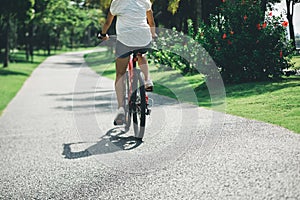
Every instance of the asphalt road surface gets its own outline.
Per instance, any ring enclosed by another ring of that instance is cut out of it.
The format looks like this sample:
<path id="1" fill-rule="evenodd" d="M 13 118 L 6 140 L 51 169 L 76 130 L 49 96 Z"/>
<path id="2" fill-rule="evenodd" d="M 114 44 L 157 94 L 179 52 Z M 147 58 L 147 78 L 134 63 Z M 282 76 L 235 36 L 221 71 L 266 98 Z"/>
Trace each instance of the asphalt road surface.
<path id="1" fill-rule="evenodd" d="M 125 133 L 123 127 L 114 127 L 112 123 L 116 110 L 116 101 L 113 81 L 98 75 L 85 65 L 82 53 L 68 53 L 50 57 L 38 67 L 6 109 L 0 118 L 0 171 L 0 199 L 134 199 L 285 199 L 300 199 L 300 135 L 277 126 L 220 113 L 186 104 L 180 101 L 153 94 L 148 94 L 153 101 L 152 112 L 147 119 L 147 127 L 143 144 L 134 140 L 132 129 Z"/>

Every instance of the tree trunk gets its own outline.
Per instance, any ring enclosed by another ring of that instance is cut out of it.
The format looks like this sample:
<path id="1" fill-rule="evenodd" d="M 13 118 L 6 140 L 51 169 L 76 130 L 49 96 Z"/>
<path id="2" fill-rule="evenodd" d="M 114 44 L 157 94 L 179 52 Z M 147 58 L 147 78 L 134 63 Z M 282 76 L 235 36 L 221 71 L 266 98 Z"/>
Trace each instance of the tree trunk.
<path id="1" fill-rule="evenodd" d="M 7 17 L 5 31 L 5 47 L 4 58 L 3 67 L 5 67 L 3 68 L 8 67 L 9 59 L 9 35 L 10 29 L 9 31 L 10 27 L 10 16 L 8 15 Z"/>
<path id="2" fill-rule="evenodd" d="M 28 28 L 25 23 L 24 21 L 23 25 L 25 30 L 24 37 L 25 35 L 25 47 L 26 61 L 29 61 L 29 55 L 30 57 L 29 48 L 29 37 Z"/>
<path id="3" fill-rule="evenodd" d="M 204 18 L 203 17 L 202 9 L 203 11 L 202 4 L 203 3 L 202 0 L 197 0 L 196 3 L 196 16 L 195 14 L 196 18 L 196 21 L 194 23 L 194 27 L 195 33 L 197 33 L 199 26 L 199 21 Z"/>
<path id="4" fill-rule="evenodd" d="M 294 1 L 288 0 L 286 0 L 287 10 L 287 17 L 289 24 L 290 39 L 291 39 L 294 51 L 295 50 L 296 50 L 295 36 L 294 29 L 293 21 L 294 7 Z"/>
<path id="5" fill-rule="evenodd" d="M 31 62 L 33 63 L 34 58 L 34 54 L 33 49 L 34 51 L 33 43 L 34 27 L 35 26 L 31 23 L 30 22 L 29 29 L 29 55 L 30 53 Z"/>
<path id="6" fill-rule="evenodd" d="M 47 45 L 48 57 L 51 53 L 50 44 L 50 36 L 48 33 L 47 38 Z"/>
<path id="7" fill-rule="evenodd" d="M 292 23 L 291 22 L 289 26 L 290 38 L 292 42 L 293 48 L 295 51 L 296 49 L 296 44 L 295 40 L 294 27 Z"/>
<path id="8" fill-rule="evenodd" d="M 25 48 L 26 52 L 25 51 L 26 54 L 26 61 L 29 61 L 29 55 L 30 57 L 29 49 L 29 45 L 27 41 L 26 42 L 26 48 L 25 46 L 26 50 Z M 26 39 L 28 39 L 27 37 Z"/>
<path id="9" fill-rule="evenodd" d="M 55 44 L 55 53 L 59 47 L 60 43 L 59 45 L 60 32 L 58 29 L 56 33 Z"/>
<path id="10" fill-rule="evenodd" d="M 267 10 L 267 2 L 269 1 L 266 0 L 262 0 L 261 3 L 261 8 L 264 14 Z"/>
<path id="11" fill-rule="evenodd" d="M 71 45 L 70 43 L 71 49 L 73 49 L 73 44 L 74 32 L 72 28 L 70 37 L 70 41 Z"/>
<path id="12" fill-rule="evenodd" d="M 293 48 L 295 51 L 296 49 L 296 44 L 295 40 L 294 27 L 293 23 L 292 21 L 291 23 L 289 19 L 289 25 L 290 38 L 292 42 Z"/>
<path id="13" fill-rule="evenodd" d="M 25 36 L 26 53 L 26 61 L 29 61 L 30 58 L 32 63 L 33 61 L 33 25 L 34 24 L 30 23 L 27 25 L 29 26 L 23 25 L 27 27 L 26 29 Z"/>
<path id="14" fill-rule="evenodd" d="M 89 26 L 88 31 L 88 35 L 87 40 L 86 47 L 91 46 L 91 29 Z"/>

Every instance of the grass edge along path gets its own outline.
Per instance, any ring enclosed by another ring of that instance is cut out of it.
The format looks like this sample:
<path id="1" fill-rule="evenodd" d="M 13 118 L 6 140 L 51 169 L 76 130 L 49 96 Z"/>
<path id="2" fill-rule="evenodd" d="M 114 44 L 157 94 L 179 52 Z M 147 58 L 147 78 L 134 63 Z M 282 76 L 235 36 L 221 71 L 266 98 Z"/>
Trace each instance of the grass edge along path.
<path id="1" fill-rule="evenodd" d="M 300 76 L 293 76 L 277 82 L 270 82 L 248 83 L 225 86 L 226 92 L 226 113 L 251 119 L 265 122 L 284 127 L 299 134 L 300 132 L 300 100 L 299 96 L 300 92 Z M 155 85 L 155 93 L 160 94 L 174 98 L 178 98 L 181 91 L 185 91 L 186 81 L 193 87 L 197 95 L 198 105 L 203 107 L 210 108 L 210 98 L 207 89 L 205 85 L 203 76 L 199 75 L 186 77 L 184 79 L 173 70 L 171 71 L 160 71 L 154 66 L 150 65 L 151 76 Z M 94 53 L 85 55 L 85 60 L 92 69 L 99 74 L 114 79 L 115 73 L 114 58 L 105 52 L 101 53 Z M 177 88 L 178 93 L 174 94 L 167 88 Z M 182 97 L 186 94 L 183 92 Z"/>
<path id="2" fill-rule="evenodd" d="M 52 51 L 51 55 L 45 55 L 43 51 L 34 51 L 34 60 L 31 64 L 31 62 L 26 60 L 24 51 L 20 51 L 12 53 L 11 56 L 13 62 L 10 62 L 8 67 L 4 69 L 1 65 L 0 72 L 0 117 L 3 112 L 9 103 L 15 96 L 22 87 L 25 81 L 29 78 L 32 73 L 47 57 L 63 53 L 69 52 L 73 52 L 78 51 L 85 50 L 88 48 L 77 48 L 79 49 L 69 50 L 71 49 Z"/>

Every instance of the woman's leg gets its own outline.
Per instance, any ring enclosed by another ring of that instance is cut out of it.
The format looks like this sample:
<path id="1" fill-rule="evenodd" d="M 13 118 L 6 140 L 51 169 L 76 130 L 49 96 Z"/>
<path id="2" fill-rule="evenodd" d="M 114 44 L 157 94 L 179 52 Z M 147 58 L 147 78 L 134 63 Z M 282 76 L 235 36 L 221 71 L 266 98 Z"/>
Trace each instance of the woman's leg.
<path id="1" fill-rule="evenodd" d="M 115 88 L 118 104 L 118 108 L 119 108 L 123 106 L 123 102 L 124 86 L 124 75 L 126 71 L 129 60 L 129 57 L 124 57 L 126 58 L 117 58 L 116 61 L 116 75 L 115 84 Z"/>
<path id="2" fill-rule="evenodd" d="M 142 71 L 144 75 L 145 81 L 149 80 L 150 78 L 148 63 L 146 57 L 145 53 L 143 56 L 143 54 L 139 54 L 137 55 L 138 57 L 138 65 L 140 66 L 141 70 Z"/>
<path id="3" fill-rule="evenodd" d="M 138 63 L 140 67 L 142 72 L 143 72 L 144 76 L 145 83 L 145 87 L 146 91 L 152 92 L 153 90 L 153 83 L 150 78 L 149 68 L 147 60 L 145 55 L 139 54 L 138 55 Z"/>

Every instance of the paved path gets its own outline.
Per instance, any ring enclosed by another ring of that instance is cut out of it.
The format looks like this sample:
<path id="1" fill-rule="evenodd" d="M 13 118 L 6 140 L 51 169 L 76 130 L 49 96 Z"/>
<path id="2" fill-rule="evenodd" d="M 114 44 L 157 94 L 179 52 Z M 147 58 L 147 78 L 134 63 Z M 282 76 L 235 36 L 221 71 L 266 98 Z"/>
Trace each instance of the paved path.
<path id="1" fill-rule="evenodd" d="M 122 127 L 116 128 L 111 125 L 116 108 L 112 81 L 98 76 L 83 63 L 82 53 L 69 53 L 50 57 L 35 70 L 0 118 L 0 171 L 0 199 L 200 199 L 300 199 L 300 136 L 283 128 L 259 122 L 222 114 L 184 104 L 174 100 L 155 95 L 150 95 L 154 100 L 152 115 L 148 118 L 146 134 L 142 144 L 136 143 L 132 138 L 132 130 L 124 134 Z"/>

